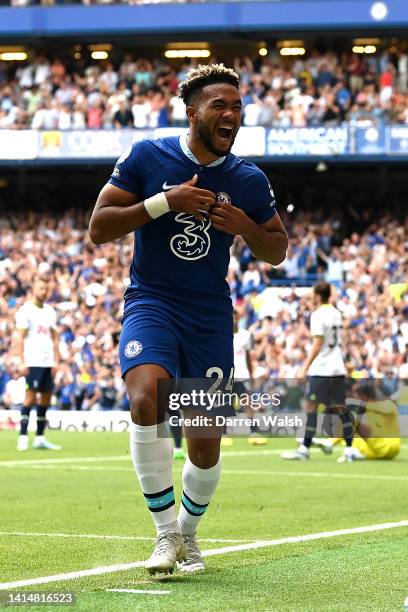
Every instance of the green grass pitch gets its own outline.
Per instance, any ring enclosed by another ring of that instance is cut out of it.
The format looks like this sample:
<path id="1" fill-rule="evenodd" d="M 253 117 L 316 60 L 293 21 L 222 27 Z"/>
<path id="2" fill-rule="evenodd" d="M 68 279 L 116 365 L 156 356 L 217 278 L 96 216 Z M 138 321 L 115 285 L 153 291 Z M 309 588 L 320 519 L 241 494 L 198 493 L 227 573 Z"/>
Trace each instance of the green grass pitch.
<path id="1" fill-rule="evenodd" d="M 218 490 L 201 524 L 202 550 L 209 551 L 205 573 L 188 576 L 178 574 L 165 578 L 150 578 L 141 567 L 19 588 L 18 591 L 75 591 L 77 596 L 75 610 L 136 610 L 140 609 L 193 611 L 234 610 L 307 611 L 364 610 L 377 612 L 403 610 L 403 603 L 408 594 L 408 526 L 291 543 L 283 542 L 250 550 L 227 551 L 211 556 L 215 549 L 240 546 L 248 543 L 408 520 L 408 450 L 406 444 L 395 461 L 336 464 L 338 453 L 328 457 L 315 450 L 309 462 L 285 462 L 279 458 L 279 450 L 294 448 L 294 440 L 270 440 L 265 447 L 250 447 L 246 439 L 240 439 L 223 451 L 223 473 Z M 128 456 L 128 438 L 126 434 L 53 432 L 49 438 L 63 446 L 62 452 L 32 451 L 16 453 L 16 432 L 0 432 L 0 584 L 145 560 L 150 553 L 154 531 Z M 111 592 L 107 589 L 165 590 L 164 595 Z M 179 500 L 182 461 L 174 464 L 176 492 Z M 25 610 L 56 610 L 45 606 L 23 606 Z"/>

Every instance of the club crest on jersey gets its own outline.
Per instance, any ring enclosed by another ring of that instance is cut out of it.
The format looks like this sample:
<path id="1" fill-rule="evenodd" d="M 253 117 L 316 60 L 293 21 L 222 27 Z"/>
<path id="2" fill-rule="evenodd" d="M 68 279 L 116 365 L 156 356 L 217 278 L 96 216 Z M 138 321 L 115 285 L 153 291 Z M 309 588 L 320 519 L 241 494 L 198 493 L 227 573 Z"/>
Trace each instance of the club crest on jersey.
<path id="1" fill-rule="evenodd" d="M 143 348 L 142 344 L 140 341 L 136 340 L 132 340 L 127 343 L 124 349 L 124 353 L 127 358 L 133 358 L 137 356 L 142 352 Z"/>
<path id="2" fill-rule="evenodd" d="M 231 203 L 231 199 L 228 193 L 224 192 L 218 192 L 216 195 L 216 202 L 219 203 Z"/>
<path id="3" fill-rule="evenodd" d="M 183 233 L 177 234 L 170 239 L 170 247 L 173 253 L 178 257 L 185 260 L 197 260 L 206 256 L 209 250 L 211 242 L 208 232 L 211 222 L 208 216 L 202 222 L 192 215 L 185 213 L 178 213 L 175 218 L 175 222 L 184 224 Z"/>
<path id="4" fill-rule="evenodd" d="M 120 164 L 128 158 L 131 152 L 132 148 L 132 146 L 129 146 L 122 154 L 117 161 L 117 164 Z"/>
<path id="5" fill-rule="evenodd" d="M 122 154 L 117 161 L 114 169 L 112 175 L 115 178 L 120 178 L 120 170 L 118 166 L 124 161 L 128 158 L 131 152 L 132 148 L 130 145 Z"/>

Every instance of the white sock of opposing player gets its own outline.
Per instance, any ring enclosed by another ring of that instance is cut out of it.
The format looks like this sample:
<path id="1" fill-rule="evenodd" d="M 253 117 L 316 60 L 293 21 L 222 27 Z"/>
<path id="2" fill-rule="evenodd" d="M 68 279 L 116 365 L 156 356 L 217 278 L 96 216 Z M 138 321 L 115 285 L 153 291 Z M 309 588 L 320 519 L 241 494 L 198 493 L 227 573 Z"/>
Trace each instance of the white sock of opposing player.
<path id="1" fill-rule="evenodd" d="M 198 525 L 215 491 L 220 477 L 221 469 L 221 458 L 216 465 L 208 469 L 203 469 L 196 466 L 187 457 L 183 470 L 182 478 L 183 486 L 183 493 L 178 517 L 178 521 L 182 534 L 191 535 L 195 534 Z"/>
<path id="2" fill-rule="evenodd" d="M 130 435 L 130 451 L 135 471 L 138 478 L 146 501 L 158 533 L 180 532 L 177 520 L 176 514 L 172 472 L 173 453 L 170 439 L 166 437 L 160 437 L 160 426 L 141 426 L 131 422 Z"/>

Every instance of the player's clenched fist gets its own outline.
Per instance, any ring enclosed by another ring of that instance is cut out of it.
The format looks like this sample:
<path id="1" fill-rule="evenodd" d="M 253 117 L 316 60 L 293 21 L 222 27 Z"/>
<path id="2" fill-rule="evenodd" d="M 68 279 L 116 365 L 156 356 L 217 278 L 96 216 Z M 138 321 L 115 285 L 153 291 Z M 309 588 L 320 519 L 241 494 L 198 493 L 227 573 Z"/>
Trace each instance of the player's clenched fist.
<path id="1" fill-rule="evenodd" d="M 200 220 L 204 220 L 203 212 L 208 213 L 211 207 L 215 202 L 215 194 L 207 189 L 202 189 L 195 186 L 198 180 L 197 173 L 190 180 L 180 185 L 173 188 L 166 192 L 166 196 L 170 210 L 179 212 L 183 212 L 194 215 Z"/>
<path id="2" fill-rule="evenodd" d="M 212 208 L 210 215 L 212 227 L 233 235 L 244 235 L 251 221 L 242 209 L 236 207 L 229 203 L 226 203 L 221 205 L 217 205 Z"/>

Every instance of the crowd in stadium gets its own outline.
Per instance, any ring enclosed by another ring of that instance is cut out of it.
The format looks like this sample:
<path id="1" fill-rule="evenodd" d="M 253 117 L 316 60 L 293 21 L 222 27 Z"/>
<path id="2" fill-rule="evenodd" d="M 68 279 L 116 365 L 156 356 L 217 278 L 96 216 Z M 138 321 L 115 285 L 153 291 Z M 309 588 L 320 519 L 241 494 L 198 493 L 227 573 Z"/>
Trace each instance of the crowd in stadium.
<path id="1" fill-rule="evenodd" d="M 21 65 L 10 68 L 6 62 L 0 62 L 0 128 L 7 129 L 33 128 L 46 130 L 148 128 L 186 125 L 185 106 L 177 96 L 178 85 L 193 64 L 186 62 L 177 69 L 162 61 L 152 61 L 127 54 L 118 63 L 51 58 L 40 55 Z M 336 126 L 346 120 L 367 125 L 382 122 L 408 124 L 408 54 L 393 47 L 375 55 L 343 54 L 311 52 L 306 58 L 283 58 L 274 50 L 266 57 L 257 56 L 255 60 L 245 57 L 235 59 L 234 66 L 241 78 L 241 94 L 243 102 L 243 124 L 247 126 L 260 125 L 270 127 Z"/>
<path id="2" fill-rule="evenodd" d="M 367 215 L 353 221 L 353 227 L 365 228 L 350 234 L 343 207 L 329 216 L 322 209 L 290 215 L 282 214 L 292 243 L 286 261 L 277 268 L 254 260 L 248 248 L 239 237 L 235 241 L 228 275 L 234 304 L 240 318 L 240 325 L 251 329 L 254 338 L 253 353 L 256 378 L 279 377 L 294 378 L 310 347 L 309 318 L 313 306 L 310 289 L 304 287 L 324 278 L 337 288 L 335 300 L 344 317 L 343 347 L 349 376 L 357 377 L 408 377 L 408 217 L 402 222 L 388 214 L 379 219 Z M 97 247 L 90 243 L 84 212 L 68 211 L 62 217 L 40 214 L 9 215 L 8 220 L 4 219 L 0 231 L 0 396 L 4 405 L 10 406 L 24 395 L 25 383 L 13 354 L 16 311 L 27 298 L 35 276 L 49 279 L 50 295 L 48 300 L 57 310 L 61 361 L 57 367 L 55 405 L 67 409 L 109 409 L 113 407 L 128 408 L 127 400 L 118 365 L 117 350 L 124 290 L 128 281 L 128 271 L 132 250 L 132 237 Z M 13 398 L 4 391 L 8 379 L 14 380 Z"/>

